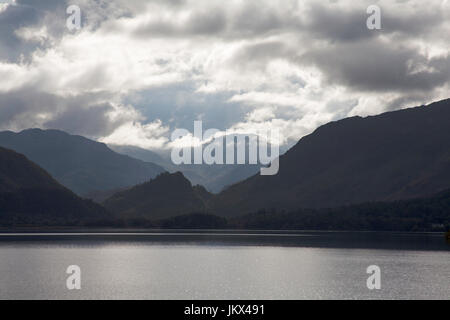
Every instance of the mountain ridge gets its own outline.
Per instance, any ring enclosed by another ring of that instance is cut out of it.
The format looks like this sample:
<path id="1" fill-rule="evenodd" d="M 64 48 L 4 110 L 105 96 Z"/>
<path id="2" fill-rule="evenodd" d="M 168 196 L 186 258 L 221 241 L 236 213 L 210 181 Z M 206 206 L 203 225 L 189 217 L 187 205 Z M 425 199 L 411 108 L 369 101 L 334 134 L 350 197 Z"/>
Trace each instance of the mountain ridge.
<path id="1" fill-rule="evenodd" d="M 433 194 L 450 187 L 450 131 L 448 127 L 450 120 L 450 98 L 429 105 L 389 112 L 374 116 L 364 117 L 353 117 L 325 124 L 303 138 L 280 158 L 280 173 L 275 176 L 253 176 L 230 187 L 219 194 L 211 205 L 213 212 L 224 216 L 243 214 L 269 208 L 285 209 L 333 207 L 361 203 L 369 201 L 388 201 L 414 198 Z"/>
<path id="2" fill-rule="evenodd" d="M 56 180 L 76 193 L 82 195 L 92 192 L 129 187 L 154 177 L 165 170 L 160 166 L 119 154 L 108 148 L 106 144 L 94 141 L 84 137 L 70 134 L 60 130 L 27 129 L 17 133 L 10 131 L 0 132 L 0 145 L 23 154 L 50 173 Z"/>
<path id="3" fill-rule="evenodd" d="M 70 222 L 74 224 L 91 220 L 111 218 L 109 214 L 103 207 L 88 200 L 81 199 L 71 191 L 61 185 L 54 179 L 43 169 L 29 160 L 27 157 L 12 150 L 0 147 L 0 225 L 7 225 L 23 224 L 30 225 L 53 225 L 57 224 L 64 225 Z"/>
<path id="4" fill-rule="evenodd" d="M 110 148 L 119 153 L 127 155 L 145 161 L 153 162 L 163 167 L 168 171 L 172 173 L 180 171 L 193 185 L 202 185 L 209 191 L 213 193 L 218 193 L 227 187 L 259 172 L 261 165 L 258 165 L 246 163 L 245 165 L 221 164 L 208 165 L 206 164 L 188 164 L 174 165 L 170 158 L 170 151 L 165 154 L 160 154 L 153 151 L 131 146 L 108 145 Z M 224 150 L 224 155 L 226 154 L 226 150 Z"/>

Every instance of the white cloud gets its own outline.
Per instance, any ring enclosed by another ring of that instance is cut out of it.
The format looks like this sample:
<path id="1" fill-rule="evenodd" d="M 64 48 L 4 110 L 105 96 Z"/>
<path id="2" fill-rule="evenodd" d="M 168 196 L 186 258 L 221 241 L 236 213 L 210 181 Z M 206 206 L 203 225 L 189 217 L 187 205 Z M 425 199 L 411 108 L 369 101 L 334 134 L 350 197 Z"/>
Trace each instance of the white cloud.
<path id="1" fill-rule="evenodd" d="M 100 141 L 108 144 L 131 145 L 149 149 L 160 149 L 165 147 L 168 142 L 166 136 L 169 130 L 166 126 L 165 128 L 159 120 L 148 124 L 142 124 L 138 122 L 127 122 L 119 127 L 110 135 L 100 139 Z"/>
<path id="2" fill-rule="evenodd" d="M 365 26 L 366 7 L 374 1 L 363 1 L 356 4 L 352 1 L 326 2 L 286 0 L 279 4 L 269 0 L 231 1 L 156 0 L 150 1 L 99 1 L 81 0 L 76 2 L 82 10 L 84 24 L 80 32 L 67 32 L 63 17 L 51 8 L 39 9 L 43 16 L 28 25 L 24 20 L 15 30 L 16 39 L 10 40 L 6 34 L 0 33 L 0 49 L 10 48 L 2 44 L 14 40 L 15 47 L 7 56 L 15 55 L 16 59 L 0 59 L 1 95 L 5 103 L 17 101 L 17 92 L 28 92 L 29 99 L 52 96 L 53 107 L 33 103 L 32 110 L 21 100 L 21 108 L 12 109 L 0 103 L 0 113 L 8 116 L 0 124 L 4 128 L 22 129 L 29 125 L 44 126 L 60 124 L 63 130 L 76 130 L 77 124 L 67 125 L 65 114 L 82 121 L 81 112 L 108 123 L 99 130 L 85 127 L 96 121 L 80 123 L 78 127 L 105 142 L 152 148 L 167 147 L 171 131 L 178 125 L 196 119 L 223 121 L 222 130 L 228 129 L 253 132 L 263 127 L 278 128 L 283 134 L 283 143 L 290 144 L 326 122 L 354 115 L 372 115 L 386 110 L 419 104 L 446 97 L 450 80 L 444 73 L 450 66 L 449 41 L 447 35 L 450 30 L 448 2 L 436 0 L 427 3 L 417 0 L 395 2 L 384 0 L 376 2 L 382 9 L 383 28 L 381 32 L 369 32 Z M 402 70 L 404 63 L 414 84 L 408 83 L 407 77 L 396 80 L 383 78 L 383 72 L 390 78 L 395 70 Z M 366 62 L 371 60 L 387 64 L 375 69 L 379 79 L 371 74 L 355 75 L 357 70 L 371 70 Z M 8 18 L 9 8 L 1 7 L 0 16 Z M 379 48 L 378 57 L 371 48 Z M 86 104 L 78 107 L 74 101 Z M 389 83 L 388 88 L 379 84 Z"/>

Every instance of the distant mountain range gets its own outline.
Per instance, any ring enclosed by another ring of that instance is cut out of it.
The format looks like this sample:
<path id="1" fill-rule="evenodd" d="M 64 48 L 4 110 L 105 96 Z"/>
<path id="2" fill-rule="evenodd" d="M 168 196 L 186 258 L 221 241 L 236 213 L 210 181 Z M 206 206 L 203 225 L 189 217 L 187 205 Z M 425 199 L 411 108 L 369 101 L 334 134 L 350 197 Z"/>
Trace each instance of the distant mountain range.
<path id="1" fill-rule="evenodd" d="M 105 144 L 93 141 L 83 137 L 72 135 L 56 130 L 49 130 L 31 129 L 16 133 L 8 131 L 0 133 L 0 146 L 14 150 L 24 155 L 47 171 L 60 183 L 80 195 L 86 195 L 92 192 L 117 189 L 128 187 L 147 181 L 166 170 L 155 164 L 135 159 L 115 152 L 108 148 Z"/>
<path id="2" fill-rule="evenodd" d="M 279 229 L 294 228 L 370 230 L 439 230 L 450 227 L 450 99 L 428 105 L 364 118 L 354 117 L 326 124 L 302 139 L 290 150 L 280 157 L 280 169 L 277 176 L 254 175 L 214 195 L 201 186 L 194 186 L 181 172 L 167 173 L 160 166 L 115 153 L 103 144 L 59 131 L 26 130 L 20 133 L 0 132 L 0 145 L 8 145 L 30 158 L 0 147 L 0 225 L 16 224 L 67 225 L 92 224 L 121 227 L 194 227 L 268 228 Z M 44 169 L 47 169 L 61 184 L 70 185 L 79 193 L 101 189 L 102 206 L 80 198 L 54 180 Z"/>
<path id="3" fill-rule="evenodd" d="M 112 218 L 103 207 L 89 200 L 83 200 L 54 180 L 48 173 L 38 166 L 30 161 L 24 156 L 11 150 L 5 149 L 0 147 L 0 225 L 18 224 L 29 225 L 65 225 L 67 224 L 76 225 L 81 222 L 103 219 Z"/>
<path id="4" fill-rule="evenodd" d="M 233 216 L 253 212 L 262 209 L 292 210 L 300 208 L 324 208 L 377 201 L 394 201 L 428 196 L 450 188 L 450 99 L 424 106 L 391 112 L 365 118 L 355 117 L 327 124 L 301 139 L 296 145 L 280 158 L 280 172 L 274 176 L 264 176 L 256 175 L 225 190 L 215 197 L 209 206 L 212 212 L 225 216 Z"/>
<path id="5" fill-rule="evenodd" d="M 173 173 L 178 172 L 182 172 L 185 177 L 194 185 L 203 185 L 209 192 L 218 193 L 225 188 L 254 175 L 259 172 L 261 165 L 246 164 L 240 165 L 221 165 L 217 164 L 213 165 L 204 164 L 188 165 L 190 164 L 174 165 L 170 158 L 170 150 L 164 154 L 159 154 L 155 152 L 132 146 L 126 146 L 108 145 L 111 149 L 119 153 L 127 155 L 141 160 L 155 163 L 163 167 L 168 171 Z"/>
<path id="6" fill-rule="evenodd" d="M 173 175 L 167 174 L 142 186 L 117 194 L 104 203 L 108 209 L 126 213 L 133 212 L 146 217 L 165 218 L 188 212 L 206 212 L 225 217 L 233 217 L 262 210 L 275 211 L 293 211 L 303 208 L 333 208 L 370 202 L 386 202 L 426 197 L 450 188 L 450 100 L 445 100 L 431 105 L 387 113 L 381 115 L 363 118 L 359 117 L 350 118 L 324 125 L 311 134 L 303 138 L 290 150 L 280 158 L 280 172 L 274 176 L 262 176 L 257 174 L 226 189 L 217 195 L 211 195 L 204 197 L 207 201 L 193 201 L 195 192 L 187 180 L 179 173 Z M 176 203 L 167 199 L 190 199 Z M 161 193 L 156 185 L 164 181 Z M 159 214 L 163 207 L 165 214 Z"/>

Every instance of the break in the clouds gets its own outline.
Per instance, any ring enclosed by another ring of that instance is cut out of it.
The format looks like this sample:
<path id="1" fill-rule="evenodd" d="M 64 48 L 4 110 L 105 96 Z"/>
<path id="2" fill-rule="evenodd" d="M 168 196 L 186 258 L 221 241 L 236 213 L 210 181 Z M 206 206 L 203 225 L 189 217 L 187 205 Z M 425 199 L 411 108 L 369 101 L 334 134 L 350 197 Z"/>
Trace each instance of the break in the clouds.
<path id="1" fill-rule="evenodd" d="M 358 1 L 232 0 L 228 1 L 200 0 L 107 1 L 103 0 L 11 0 L 0 2 L 0 129 L 19 130 L 31 127 L 56 128 L 98 139 L 110 143 L 135 145 L 147 148 L 164 148 L 168 146 L 171 131 L 177 128 L 192 129 L 194 120 L 203 120 L 204 127 L 252 133 L 259 129 L 276 128 L 282 132 L 282 144 L 289 145 L 321 124 L 353 115 L 367 115 L 425 103 L 447 97 L 450 86 L 450 2 L 446 0 Z M 68 5 L 79 5 L 83 21 L 80 30 L 70 31 L 66 26 Z M 366 25 L 368 6 L 374 4 L 381 8 L 381 30 L 369 30 Z"/>

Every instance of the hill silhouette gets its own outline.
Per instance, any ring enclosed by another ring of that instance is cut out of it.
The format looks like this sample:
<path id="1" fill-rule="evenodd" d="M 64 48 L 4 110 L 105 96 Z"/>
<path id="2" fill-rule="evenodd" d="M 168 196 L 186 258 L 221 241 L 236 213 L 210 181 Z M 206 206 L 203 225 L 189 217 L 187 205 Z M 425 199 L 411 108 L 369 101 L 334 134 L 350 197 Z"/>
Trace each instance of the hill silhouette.
<path id="1" fill-rule="evenodd" d="M 165 171 L 162 167 L 117 153 L 108 148 L 105 144 L 93 141 L 83 137 L 68 134 L 62 131 L 52 130 L 29 129 L 18 133 L 8 131 L 0 133 L 0 146 L 11 149 L 23 154 L 50 173 L 60 183 L 80 195 L 85 195 L 95 191 L 118 189 L 135 185 L 148 180 Z"/>
<path id="2" fill-rule="evenodd" d="M 260 170 L 261 165 L 249 163 L 248 158 L 246 163 L 241 165 L 233 164 L 216 164 L 212 165 L 204 164 L 185 164 L 175 165 L 170 158 L 170 150 L 164 154 L 160 155 L 155 152 L 136 147 L 111 145 L 110 148 L 118 153 L 125 154 L 134 158 L 154 163 L 163 167 L 171 173 L 180 172 L 194 185 L 203 185 L 209 192 L 218 193 L 225 188 L 256 174 Z M 226 155 L 226 148 L 224 147 L 224 155 Z M 237 151 L 235 145 L 234 155 Z M 232 135 L 236 137 L 238 135 Z"/>
<path id="3" fill-rule="evenodd" d="M 154 179 L 150 181 L 118 193 L 107 199 L 103 204 L 106 208 L 114 212 L 119 213 L 121 217 L 131 218 L 142 217 L 156 220 L 196 212 L 207 212 L 207 207 L 206 203 L 211 199 L 211 194 L 204 188 L 200 186 L 192 186 L 189 180 L 186 179 L 181 172 L 171 174 L 169 173 L 162 173 Z"/>
<path id="4" fill-rule="evenodd" d="M 24 156 L 11 150 L 0 147 L 0 225 L 7 225 L 76 225 L 80 223 L 93 220 L 110 218 L 110 216 L 104 208 L 99 205 L 87 200 L 82 199 L 55 181 L 48 173 L 38 166 L 30 161 Z"/>
<path id="5" fill-rule="evenodd" d="M 376 201 L 391 201 L 423 197 L 437 193 L 450 187 L 450 99 L 434 103 L 430 105 L 386 113 L 365 118 L 355 117 L 326 124 L 302 139 L 290 150 L 280 158 L 280 172 L 274 176 L 263 176 L 257 175 L 234 185 L 220 193 L 210 204 L 212 212 L 224 216 L 233 216 L 253 212 L 262 209 L 292 210 L 302 208 L 327 208 Z"/>

